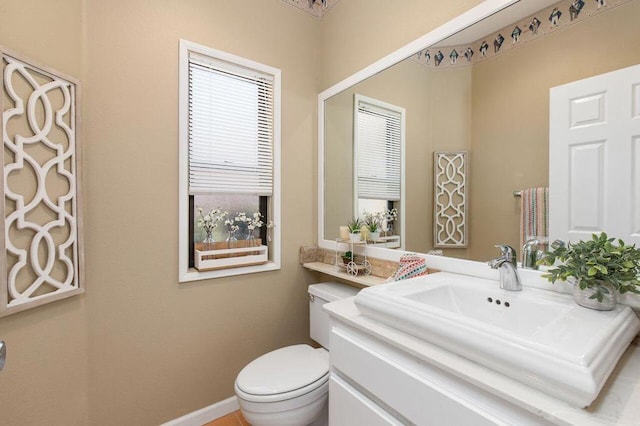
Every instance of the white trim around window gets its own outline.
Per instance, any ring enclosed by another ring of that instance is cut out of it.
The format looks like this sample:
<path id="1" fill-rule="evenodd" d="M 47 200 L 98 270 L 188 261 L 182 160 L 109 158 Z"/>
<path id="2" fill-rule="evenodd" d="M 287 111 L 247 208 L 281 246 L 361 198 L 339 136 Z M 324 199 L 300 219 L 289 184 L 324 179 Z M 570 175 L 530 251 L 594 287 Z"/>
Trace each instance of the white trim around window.
<path id="1" fill-rule="evenodd" d="M 184 282 L 276 270 L 280 269 L 281 257 L 281 169 L 280 155 L 281 149 L 281 70 L 185 40 L 180 40 L 179 95 L 179 200 L 178 204 L 179 230 L 178 258 L 179 264 L 179 282 Z M 273 191 L 270 202 L 274 227 L 271 231 L 272 239 L 271 259 L 267 264 L 201 272 L 189 267 L 189 219 L 188 215 L 189 191 L 189 123 L 188 119 L 189 109 L 189 56 L 194 54 L 201 55 L 238 66 L 255 70 L 273 77 L 273 107 Z"/>

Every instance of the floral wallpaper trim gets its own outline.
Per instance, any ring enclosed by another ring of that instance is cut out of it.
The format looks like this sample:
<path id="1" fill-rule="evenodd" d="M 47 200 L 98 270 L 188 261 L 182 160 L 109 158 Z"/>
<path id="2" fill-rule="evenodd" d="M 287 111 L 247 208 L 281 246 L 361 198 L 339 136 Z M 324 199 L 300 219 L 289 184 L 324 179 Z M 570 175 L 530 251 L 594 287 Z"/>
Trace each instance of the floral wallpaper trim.
<path id="1" fill-rule="evenodd" d="M 326 13 L 334 6 L 338 3 L 339 0 L 280 0 L 284 3 L 291 5 L 308 13 L 318 18 L 320 18 Z"/>
<path id="2" fill-rule="evenodd" d="M 423 50 L 412 56 L 412 59 L 429 67 L 436 68 L 447 68 L 470 65 L 474 64 L 519 47 L 570 26 L 634 0 L 563 0 L 553 5 L 496 32 L 467 45 L 431 47 Z"/>

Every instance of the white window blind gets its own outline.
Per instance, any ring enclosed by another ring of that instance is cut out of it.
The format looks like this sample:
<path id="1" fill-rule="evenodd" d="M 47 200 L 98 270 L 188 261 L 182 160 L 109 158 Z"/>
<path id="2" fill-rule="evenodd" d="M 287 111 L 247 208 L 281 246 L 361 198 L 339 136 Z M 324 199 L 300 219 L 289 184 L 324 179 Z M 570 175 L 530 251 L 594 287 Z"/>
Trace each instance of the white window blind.
<path id="1" fill-rule="evenodd" d="M 364 199 L 378 199 L 394 201 L 400 201 L 401 183 L 401 145 L 403 116 L 401 111 L 392 110 L 357 98 L 356 148 L 357 192 L 357 198 Z"/>
<path id="2" fill-rule="evenodd" d="M 259 72 L 190 52 L 189 59 L 189 194 L 237 193 L 271 196 L 273 192 L 273 77 Z"/>

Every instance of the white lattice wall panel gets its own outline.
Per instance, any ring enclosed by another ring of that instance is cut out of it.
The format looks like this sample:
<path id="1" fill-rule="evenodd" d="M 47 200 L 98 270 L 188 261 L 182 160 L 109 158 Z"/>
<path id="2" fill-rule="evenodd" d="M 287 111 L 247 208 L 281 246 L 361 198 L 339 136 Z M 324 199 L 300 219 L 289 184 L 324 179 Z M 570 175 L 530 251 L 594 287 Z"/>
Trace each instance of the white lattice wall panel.
<path id="1" fill-rule="evenodd" d="M 1 49 L 2 60 L 3 210 L 3 266 L 0 297 L 0 317 L 82 292 L 82 259 L 78 163 L 78 82 L 53 70 L 39 66 L 5 49 Z"/>
<path id="2" fill-rule="evenodd" d="M 466 177 L 467 171 L 466 152 L 434 152 L 434 247 L 445 248 L 462 248 L 467 246 L 466 206 L 467 192 Z"/>

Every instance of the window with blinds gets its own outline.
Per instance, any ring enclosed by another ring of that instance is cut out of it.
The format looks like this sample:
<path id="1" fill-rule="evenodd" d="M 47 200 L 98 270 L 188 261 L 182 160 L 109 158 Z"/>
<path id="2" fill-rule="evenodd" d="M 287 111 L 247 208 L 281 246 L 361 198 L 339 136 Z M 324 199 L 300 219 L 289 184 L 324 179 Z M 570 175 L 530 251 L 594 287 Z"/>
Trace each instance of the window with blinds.
<path id="1" fill-rule="evenodd" d="M 180 40 L 180 99 L 179 278 L 180 282 L 280 269 L 280 147 L 280 70 L 243 58 L 190 42 Z"/>
<path id="2" fill-rule="evenodd" d="M 355 103 L 354 148 L 355 152 L 355 193 L 356 199 L 363 199 L 399 201 L 401 197 L 401 161 L 404 132 L 404 109 L 356 94 Z"/>
<path id="3" fill-rule="evenodd" d="M 270 196 L 273 192 L 273 76 L 189 52 L 189 194 L 236 193 Z"/>

